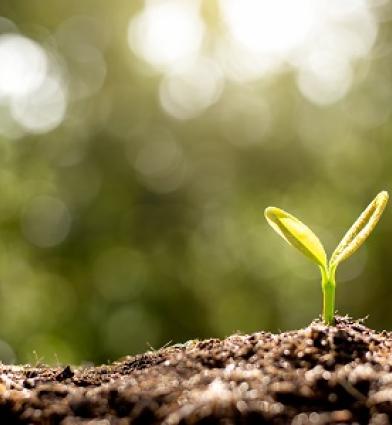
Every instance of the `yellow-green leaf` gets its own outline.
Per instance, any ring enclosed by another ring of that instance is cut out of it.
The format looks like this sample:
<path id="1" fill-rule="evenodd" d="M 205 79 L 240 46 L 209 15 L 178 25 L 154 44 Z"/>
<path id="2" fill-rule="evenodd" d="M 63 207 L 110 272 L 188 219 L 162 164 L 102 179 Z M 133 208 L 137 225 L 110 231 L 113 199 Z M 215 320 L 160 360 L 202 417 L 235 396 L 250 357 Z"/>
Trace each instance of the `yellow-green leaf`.
<path id="1" fill-rule="evenodd" d="M 323 246 L 318 238 L 308 227 L 295 217 L 281 209 L 274 207 L 268 207 L 265 211 L 265 216 L 268 222 L 275 231 L 289 243 L 322 267 L 326 267 L 326 255 Z"/>
<path id="2" fill-rule="evenodd" d="M 389 196 L 386 191 L 381 191 L 362 213 L 347 232 L 331 256 L 330 265 L 335 267 L 354 253 L 364 242 L 372 232 L 379 220 L 386 206 Z"/>

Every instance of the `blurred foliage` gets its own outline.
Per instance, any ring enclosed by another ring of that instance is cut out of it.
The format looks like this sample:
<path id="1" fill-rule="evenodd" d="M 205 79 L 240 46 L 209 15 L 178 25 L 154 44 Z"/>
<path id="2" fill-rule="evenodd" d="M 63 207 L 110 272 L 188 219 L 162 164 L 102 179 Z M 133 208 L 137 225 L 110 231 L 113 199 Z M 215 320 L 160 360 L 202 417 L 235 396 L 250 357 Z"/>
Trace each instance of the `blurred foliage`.
<path id="1" fill-rule="evenodd" d="M 388 0 L 367 9 L 377 33 L 366 52 L 350 61 L 351 78 L 337 95 L 332 82 L 328 92 L 311 91 L 313 80 L 298 69 L 298 61 L 284 60 L 276 67 L 253 78 L 231 78 L 219 58 L 230 48 L 224 46 L 216 56 L 214 40 L 223 32 L 218 1 L 199 3 L 204 34 L 201 48 L 208 56 L 195 80 L 162 66 L 147 62 L 129 40 L 130 22 L 143 11 L 144 1 L 77 1 L 1 0 L 0 9 L 0 125 L 0 357 L 5 361 L 32 362 L 101 362 L 192 338 L 223 337 L 235 331 L 280 330 L 305 326 L 320 313 L 319 272 L 301 256 L 282 245 L 264 221 L 263 209 L 270 204 L 292 211 L 322 238 L 329 254 L 346 229 L 380 189 L 391 190 L 392 168 L 392 92 L 390 24 L 391 9 Z M 388 208 L 374 236 L 338 271 L 337 309 L 358 318 L 370 314 L 368 325 L 381 329 L 392 327 L 390 303 L 390 237 L 392 233 L 392 211 Z M 16 40 L 30 71 L 29 58 L 45 54 L 48 68 L 35 95 L 28 74 L 4 71 L 18 51 L 13 47 L 5 53 L 5 37 L 17 33 L 26 38 Z M 332 51 L 343 43 L 340 38 L 332 41 Z"/>

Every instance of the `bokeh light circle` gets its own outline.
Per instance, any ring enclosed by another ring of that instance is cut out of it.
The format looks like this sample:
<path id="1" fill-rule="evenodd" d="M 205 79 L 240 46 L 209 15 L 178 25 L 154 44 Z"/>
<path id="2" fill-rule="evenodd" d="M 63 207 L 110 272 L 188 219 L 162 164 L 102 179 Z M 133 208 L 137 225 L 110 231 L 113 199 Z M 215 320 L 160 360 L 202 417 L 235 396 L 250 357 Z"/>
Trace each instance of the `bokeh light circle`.
<path id="1" fill-rule="evenodd" d="M 52 77 L 47 77 L 44 81 L 44 83 L 28 96 L 13 99 L 11 103 L 11 112 L 14 119 L 26 130 L 32 133 L 45 133 L 57 127 L 63 120 L 65 116 L 67 104 L 66 91 L 62 83 L 59 79 Z"/>
<path id="2" fill-rule="evenodd" d="M 204 25 L 198 13 L 199 2 L 194 0 L 151 0 L 146 2 L 145 7 L 136 17 L 132 18 L 129 24 L 128 35 L 129 46 L 140 56 L 149 63 L 159 69 L 169 69 L 178 64 L 188 60 L 196 55 L 202 43 L 204 31 Z"/>
<path id="3" fill-rule="evenodd" d="M 28 203 L 22 216 L 22 229 L 25 236 L 31 243 L 39 247 L 46 248 L 55 246 L 64 241 L 70 231 L 71 225 L 71 215 L 66 205 L 59 199 L 48 196 L 37 196 Z"/>
<path id="4" fill-rule="evenodd" d="M 166 76 L 162 81 L 160 87 L 160 101 L 163 108 L 168 114 L 178 119 L 188 119 L 193 118 L 199 115 L 207 108 L 216 102 L 219 98 L 223 89 L 223 74 L 217 65 L 211 60 L 201 57 L 198 61 L 191 64 L 181 71 Z"/>
<path id="5" fill-rule="evenodd" d="M 38 88 L 43 82 L 46 76 L 48 65 L 48 58 L 43 48 L 37 43 L 28 38 L 18 34 L 6 34 L 0 36 L 0 97 L 19 96 L 28 95 Z"/>

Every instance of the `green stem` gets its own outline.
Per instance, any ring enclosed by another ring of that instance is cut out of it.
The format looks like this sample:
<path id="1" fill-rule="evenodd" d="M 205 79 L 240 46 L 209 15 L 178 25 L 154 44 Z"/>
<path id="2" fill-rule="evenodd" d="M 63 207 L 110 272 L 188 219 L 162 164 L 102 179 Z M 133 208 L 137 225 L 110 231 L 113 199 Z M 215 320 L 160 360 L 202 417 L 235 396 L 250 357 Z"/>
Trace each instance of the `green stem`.
<path id="1" fill-rule="evenodd" d="M 329 269 L 321 267 L 322 281 L 323 303 L 323 320 L 326 325 L 334 325 L 335 296 L 335 275 L 336 267 L 332 267 Z"/>

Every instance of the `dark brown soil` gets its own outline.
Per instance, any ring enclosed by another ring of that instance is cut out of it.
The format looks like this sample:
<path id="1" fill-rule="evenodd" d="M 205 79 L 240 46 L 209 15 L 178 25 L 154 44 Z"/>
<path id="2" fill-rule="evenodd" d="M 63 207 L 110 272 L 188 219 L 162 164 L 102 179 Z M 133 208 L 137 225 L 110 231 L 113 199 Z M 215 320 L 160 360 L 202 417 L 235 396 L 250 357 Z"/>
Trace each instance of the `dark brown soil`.
<path id="1" fill-rule="evenodd" d="M 379 425 L 392 423 L 392 332 L 373 332 L 361 323 L 347 318 L 338 317 L 334 327 L 326 327 L 317 320 L 305 329 L 277 334 L 261 332 L 250 335 L 234 335 L 222 340 L 192 341 L 123 360 L 109 365 L 87 368 L 55 368 L 20 366 L 2 366 L 0 378 L 0 425 L 33 424 L 89 425 L 162 424 L 169 425 L 184 424 L 291 424 L 295 425 L 340 424 L 368 424 Z"/>

